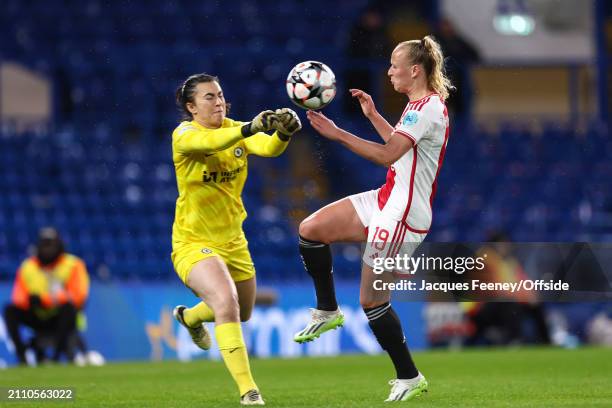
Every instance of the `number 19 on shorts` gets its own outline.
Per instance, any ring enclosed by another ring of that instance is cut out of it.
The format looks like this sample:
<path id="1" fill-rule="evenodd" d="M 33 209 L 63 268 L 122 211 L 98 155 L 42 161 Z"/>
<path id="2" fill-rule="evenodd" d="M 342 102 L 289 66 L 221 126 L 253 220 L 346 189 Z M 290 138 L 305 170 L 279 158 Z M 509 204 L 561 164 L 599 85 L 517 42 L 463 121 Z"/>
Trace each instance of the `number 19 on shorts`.
<path id="1" fill-rule="evenodd" d="M 378 227 L 377 226 L 373 236 L 371 244 L 374 248 L 380 251 L 382 251 L 385 247 L 387 243 L 389 236 L 389 231 L 383 228 Z"/>

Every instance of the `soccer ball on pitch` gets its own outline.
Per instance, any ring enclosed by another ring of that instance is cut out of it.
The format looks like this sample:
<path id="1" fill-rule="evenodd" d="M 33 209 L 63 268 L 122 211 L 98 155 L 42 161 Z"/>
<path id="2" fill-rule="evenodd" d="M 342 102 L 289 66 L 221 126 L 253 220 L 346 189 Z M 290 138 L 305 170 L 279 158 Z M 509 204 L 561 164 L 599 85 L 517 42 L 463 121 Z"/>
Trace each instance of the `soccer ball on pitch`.
<path id="1" fill-rule="evenodd" d="M 320 62 L 314 61 L 306 61 L 298 64 L 292 69 L 287 78 L 286 87 L 289 97 L 293 103 L 302 108 L 316 110 L 321 109 L 330 103 L 336 94 L 336 82 L 334 73 L 328 66 Z"/>

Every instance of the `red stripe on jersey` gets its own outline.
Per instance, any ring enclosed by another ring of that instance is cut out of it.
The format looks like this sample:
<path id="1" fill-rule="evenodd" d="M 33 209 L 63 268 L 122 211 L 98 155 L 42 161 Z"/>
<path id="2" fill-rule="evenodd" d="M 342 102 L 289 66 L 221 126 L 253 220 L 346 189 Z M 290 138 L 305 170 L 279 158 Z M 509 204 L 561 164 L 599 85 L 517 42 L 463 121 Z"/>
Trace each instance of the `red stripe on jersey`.
<path id="1" fill-rule="evenodd" d="M 394 252 L 391 256 L 392 258 L 396 256 L 399 252 L 404 241 L 406 234 L 408 225 L 404 223 L 402 224 L 403 226 L 402 233 L 398 241 L 398 246 L 397 244 L 396 249 Z"/>
<path id="2" fill-rule="evenodd" d="M 417 111 L 421 111 L 421 110 L 427 103 L 431 98 L 432 97 L 428 97 L 419 102 L 419 103 L 416 108 Z"/>
<path id="3" fill-rule="evenodd" d="M 401 237 L 404 226 L 399 220 L 397 226 L 396 230 L 396 234 L 394 234 L 394 238 L 391 244 L 390 245 L 387 255 L 387 257 L 393 257 L 394 252 Z"/>
<path id="4" fill-rule="evenodd" d="M 437 179 L 444 160 L 445 152 L 449 136 L 450 130 L 450 125 L 447 125 L 444 142 L 441 149 L 438 161 L 438 165 L 436 173 L 432 186 L 430 197 L 430 206 L 432 206 L 437 187 Z M 444 117 L 447 118 L 448 114 L 446 106 L 444 106 Z M 433 218 L 433 212 L 432 215 Z"/>
<path id="5" fill-rule="evenodd" d="M 409 138 L 413 143 L 413 145 L 417 145 L 415 144 L 417 143 L 414 137 L 408 133 L 400 130 L 396 130 L 392 133 L 396 133 Z"/>
<path id="6" fill-rule="evenodd" d="M 406 106 L 402 113 L 401 117 L 400 115 L 400 121 L 406 113 L 406 112 L 412 108 L 413 105 L 410 101 Z"/>
<path id="7" fill-rule="evenodd" d="M 408 110 L 415 110 L 420 111 L 425 104 L 430 100 L 431 96 L 438 95 L 435 93 L 424 96 L 423 98 L 413 101 L 409 101 L 409 102 L 404 109 L 400 117 L 400 120 L 396 126 L 397 127 Z"/>
<path id="8" fill-rule="evenodd" d="M 393 243 L 394 243 L 398 235 L 398 233 L 401 229 L 401 225 L 399 221 L 398 221 L 396 225 L 396 227 L 394 231 L 393 237 L 389 245 L 389 248 L 387 252 L 387 257 L 390 257 L 391 251 L 393 247 Z"/>
<path id="9" fill-rule="evenodd" d="M 422 230 L 416 229 L 410 226 L 406 223 L 406 226 L 408 230 L 415 233 L 424 234 L 429 232 L 429 229 L 425 230 Z"/>
<path id="10" fill-rule="evenodd" d="M 413 149 L 413 160 L 411 174 L 410 178 L 409 195 L 406 209 L 402 218 L 402 222 L 406 221 L 411 205 L 413 196 L 414 182 L 416 172 L 417 160 L 417 151 L 418 145 L 414 145 L 412 151 Z"/>
<path id="11" fill-rule="evenodd" d="M 419 99 L 412 101 L 409 102 L 412 103 L 416 103 L 421 101 L 426 98 L 436 95 L 438 95 L 438 93 L 434 92 L 431 93 L 426 95 Z"/>
<path id="12" fill-rule="evenodd" d="M 396 173 L 394 167 L 390 166 L 387 173 L 386 180 L 385 184 L 379 189 L 378 196 L 378 205 L 380 210 L 382 210 L 386 204 L 395 184 L 395 177 Z"/>
<path id="13" fill-rule="evenodd" d="M 414 105 L 413 110 L 420 111 L 420 107 L 422 106 L 423 100 L 420 100 L 419 102 Z"/>

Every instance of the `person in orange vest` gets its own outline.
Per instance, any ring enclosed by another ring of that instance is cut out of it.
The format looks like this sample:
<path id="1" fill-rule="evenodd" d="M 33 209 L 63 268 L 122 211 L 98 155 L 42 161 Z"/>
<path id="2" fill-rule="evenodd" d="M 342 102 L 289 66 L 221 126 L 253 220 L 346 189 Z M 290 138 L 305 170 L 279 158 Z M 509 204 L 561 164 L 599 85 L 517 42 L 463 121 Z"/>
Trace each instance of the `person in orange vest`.
<path id="1" fill-rule="evenodd" d="M 20 328 L 23 324 L 33 329 L 37 334 L 41 332 L 51 333 L 55 339 L 54 361 L 59 361 L 61 354 L 65 354 L 69 361 L 73 361 L 75 352 L 69 340 L 74 335 L 78 335 L 76 324 L 78 311 L 83 308 L 89 292 L 89 277 L 83 260 L 64 251 L 64 245 L 57 231 L 52 228 L 42 228 L 40 232 L 35 255 L 24 260 L 17 271 L 10 304 L 5 307 L 4 312 L 5 323 L 10 337 L 15 347 L 19 364 L 26 364 L 25 352 L 26 348 L 20 334 Z M 37 359 L 45 357 L 38 350 Z"/>

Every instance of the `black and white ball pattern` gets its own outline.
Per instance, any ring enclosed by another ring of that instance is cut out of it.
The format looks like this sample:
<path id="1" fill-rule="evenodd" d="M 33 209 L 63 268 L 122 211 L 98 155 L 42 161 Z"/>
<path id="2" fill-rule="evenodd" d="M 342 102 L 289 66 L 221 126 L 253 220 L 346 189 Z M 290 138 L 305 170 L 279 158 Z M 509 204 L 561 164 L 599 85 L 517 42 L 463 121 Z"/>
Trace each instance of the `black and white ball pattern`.
<path id="1" fill-rule="evenodd" d="M 288 95 L 293 103 L 302 108 L 306 109 L 317 110 L 322 108 L 329 104 L 333 99 L 336 93 L 336 82 L 334 73 L 328 66 L 323 63 L 315 61 L 306 61 L 298 64 L 292 69 L 287 78 L 286 87 Z"/>

